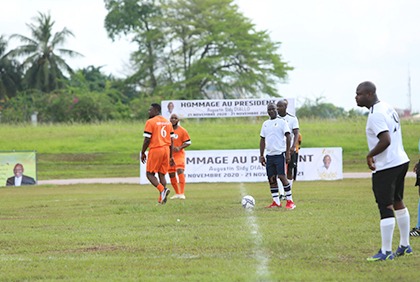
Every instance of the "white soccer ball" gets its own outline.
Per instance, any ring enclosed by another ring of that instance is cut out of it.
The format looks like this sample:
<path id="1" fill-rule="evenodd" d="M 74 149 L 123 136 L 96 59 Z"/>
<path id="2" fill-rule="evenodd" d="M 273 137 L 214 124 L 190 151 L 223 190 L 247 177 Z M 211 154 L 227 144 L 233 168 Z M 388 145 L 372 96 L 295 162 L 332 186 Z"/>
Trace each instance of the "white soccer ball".
<path id="1" fill-rule="evenodd" d="M 241 201 L 242 206 L 246 209 L 250 209 L 254 208 L 255 204 L 255 200 L 252 196 L 248 195 L 247 195 L 243 197 Z"/>

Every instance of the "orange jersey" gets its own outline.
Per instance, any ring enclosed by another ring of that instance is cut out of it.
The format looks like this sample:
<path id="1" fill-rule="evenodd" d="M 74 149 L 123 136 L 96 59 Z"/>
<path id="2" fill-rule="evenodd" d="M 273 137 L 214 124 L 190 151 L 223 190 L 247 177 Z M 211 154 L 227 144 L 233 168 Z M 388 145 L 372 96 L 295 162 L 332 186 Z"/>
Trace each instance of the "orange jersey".
<path id="1" fill-rule="evenodd" d="M 171 146 L 171 138 L 173 135 L 173 127 L 171 123 L 166 119 L 162 116 L 158 115 L 146 121 L 144 132 L 143 136 L 151 139 L 150 140 L 149 149 L 161 147 L 166 146 Z"/>
<path id="2" fill-rule="evenodd" d="M 179 147 L 186 143 L 190 144 L 191 142 L 190 137 L 186 129 L 178 125 L 177 129 L 174 130 L 174 134 L 173 143 L 174 147 Z M 180 168 L 185 169 L 185 152 L 183 148 L 182 150 L 178 151 L 179 152 L 173 151 L 173 157 L 175 162 L 175 166 L 169 168 L 169 172 L 173 172 L 177 169 Z"/>
<path id="3" fill-rule="evenodd" d="M 190 144 L 191 142 L 190 137 L 186 129 L 179 125 L 178 125 L 177 129 L 174 130 L 174 134 L 173 145 L 174 147 L 178 147 L 182 146 L 182 144 L 186 143 Z M 184 153 L 184 149 L 180 150 L 182 151 L 177 152 L 173 152 L 174 155 Z"/>

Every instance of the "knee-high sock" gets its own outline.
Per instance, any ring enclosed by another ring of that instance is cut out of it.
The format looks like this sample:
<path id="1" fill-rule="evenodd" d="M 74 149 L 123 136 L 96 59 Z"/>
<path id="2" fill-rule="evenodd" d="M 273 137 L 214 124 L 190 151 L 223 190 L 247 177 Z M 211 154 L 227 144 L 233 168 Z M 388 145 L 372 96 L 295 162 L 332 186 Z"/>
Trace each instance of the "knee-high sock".
<path id="1" fill-rule="evenodd" d="M 280 205 L 279 192 L 279 188 L 277 187 L 270 187 L 271 194 L 274 202 L 278 205 Z"/>
<path id="2" fill-rule="evenodd" d="M 400 246 L 408 246 L 409 244 L 410 221 L 410 217 L 409 212 L 407 208 L 406 208 L 399 210 L 395 210 L 395 215 L 400 233 Z"/>
<path id="3" fill-rule="evenodd" d="M 420 229 L 420 199 L 419 197 L 418 207 L 417 222 L 416 228 Z"/>
<path id="4" fill-rule="evenodd" d="M 396 218 L 392 217 L 390 218 L 386 218 L 381 220 L 380 223 L 381 236 L 382 240 L 382 245 L 381 249 L 384 254 L 388 251 L 392 251 L 392 242 L 393 234 L 395 226 L 395 219 Z"/>
<path id="5" fill-rule="evenodd" d="M 279 189 L 279 193 L 282 195 L 283 195 L 285 194 L 283 186 L 281 181 L 278 177 L 277 180 L 277 181 Z"/>
<path id="6" fill-rule="evenodd" d="M 289 183 L 288 185 L 284 186 L 285 196 L 286 194 L 286 200 L 288 200 L 293 201 L 291 188 L 291 184 Z"/>
<path id="7" fill-rule="evenodd" d="M 185 177 L 184 173 L 182 173 L 178 175 L 180 187 L 180 191 L 179 189 L 180 194 L 184 194 L 185 186 L 186 182 L 185 181 Z"/>
<path id="8" fill-rule="evenodd" d="M 156 188 L 160 191 L 158 192 L 162 192 L 163 191 L 165 187 L 164 187 L 160 182 Z"/>
<path id="9" fill-rule="evenodd" d="M 176 176 L 172 177 L 170 177 L 170 181 L 174 189 L 176 194 L 179 194 L 179 189 L 178 184 L 177 180 L 178 181 Z"/>

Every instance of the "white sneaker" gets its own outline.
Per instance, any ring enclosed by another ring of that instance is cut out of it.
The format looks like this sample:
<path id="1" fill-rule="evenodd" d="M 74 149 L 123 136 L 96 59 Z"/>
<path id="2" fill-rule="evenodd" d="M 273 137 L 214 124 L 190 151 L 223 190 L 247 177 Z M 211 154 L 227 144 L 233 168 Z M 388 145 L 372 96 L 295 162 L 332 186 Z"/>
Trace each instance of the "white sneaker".
<path id="1" fill-rule="evenodd" d="M 180 199 L 180 194 L 176 194 L 169 199 Z"/>
<path id="2" fill-rule="evenodd" d="M 179 199 L 185 200 L 186 198 L 184 194 L 180 194 L 179 197 Z"/>
<path id="3" fill-rule="evenodd" d="M 167 198 L 168 194 L 169 196 L 170 190 L 167 188 L 163 188 L 165 189 L 161 192 L 160 197 L 160 203 L 162 204 L 166 204 L 168 196 Z"/>

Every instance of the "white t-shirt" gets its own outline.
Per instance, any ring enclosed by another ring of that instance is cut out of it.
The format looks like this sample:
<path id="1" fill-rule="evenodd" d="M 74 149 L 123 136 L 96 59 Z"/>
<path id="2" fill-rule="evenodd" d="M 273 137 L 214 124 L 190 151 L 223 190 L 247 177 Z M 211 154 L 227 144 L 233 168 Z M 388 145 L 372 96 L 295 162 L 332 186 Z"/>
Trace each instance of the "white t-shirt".
<path id="1" fill-rule="evenodd" d="M 370 107 L 366 128 L 367 139 L 369 150 L 371 150 L 375 147 L 379 140 L 377 136 L 382 132 L 387 131 L 389 132 L 391 140 L 391 144 L 381 153 L 374 157 L 376 169 L 378 171 L 398 166 L 410 161 L 403 147 L 402 134 L 400 121 L 398 115 L 394 109 L 384 102 L 379 102 Z"/>
<path id="2" fill-rule="evenodd" d="M 260 134 L 261 137 L 265 138 L 265 149 L 266 155 L 279 155 L 286 151 L 286 143 L 285 134 L 290 131 L 286 121 L 277 117 L 278 118 L 267 120 L 263 123 Z"/>
<path id="3" fill-rule="evenodd" d="M 299 129 L 299 123 L 297 117 L 288 113 L 285 113 L 287 114 L 283 117 L 279 115 L 278 117 L 285 120 L 287 123 L 290 129 L 291 143 L 291 147 L 293 147 L 294 143 L 294 135 L 293 130 L 295 129 Z"/>

